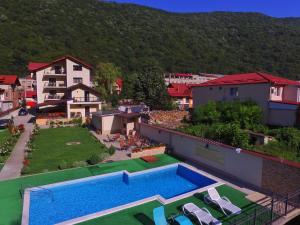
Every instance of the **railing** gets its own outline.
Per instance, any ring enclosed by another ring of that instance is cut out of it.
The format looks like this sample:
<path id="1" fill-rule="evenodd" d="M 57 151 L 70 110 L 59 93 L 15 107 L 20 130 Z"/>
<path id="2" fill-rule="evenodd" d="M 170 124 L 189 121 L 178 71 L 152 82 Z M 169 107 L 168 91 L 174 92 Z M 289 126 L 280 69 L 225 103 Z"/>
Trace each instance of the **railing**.
<path id="1" fill-rule="evenodd" d="M 57 95 L 46 95 L 45 98 L 45 100 L 60 100 L 62 97 L 63 96 Z"/>
<path id="2" fill-rule="evenodd" d="M 72 101 L 75 102 L 98 102 L 101 100 L 97 97 L 74 97 L 70 99 L 74 100 Z"/>
<path id="3" fill-rule="evenodd" d="M 61 76 L 66 76 L 66 72 L 65 69 L 60 69 L 62 70 L 54 70 L 46 71 L 45 70 L 44 75 L 48 75 Z"/>
<path id="4" fill-rule="evenodd" d="M 44 85 L 44 87 L 49 88 L 66 88 L 66 84 L 64 83 L 49 82 L 46 82 Z"/>
<path id="5" fill-rule="evenodd" d="M 300 207 L 300 190 L 297 191 L 284 197 L 280 196 L 274 196 L 268 200 L 270 201 L 268 202 L 264 202 L 268 204 L 257 205 L 255 208 L 251 209 L 251 213 L 239 218 L 238 220 L 232 221 L 229 223 L 232 225 L 271 225 L 272 223 L 296 209 Z"/>

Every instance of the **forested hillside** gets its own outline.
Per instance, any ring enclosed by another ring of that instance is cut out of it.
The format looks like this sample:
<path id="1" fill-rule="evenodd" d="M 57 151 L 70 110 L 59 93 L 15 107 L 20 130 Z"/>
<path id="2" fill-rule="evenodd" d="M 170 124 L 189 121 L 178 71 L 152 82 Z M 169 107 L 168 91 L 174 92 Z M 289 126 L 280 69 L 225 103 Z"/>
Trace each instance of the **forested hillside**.
<path id="1" fill-rule="evenodd" d="M 300 78 L 300 18 L 279 19 L 253 13 L 220 13 L 175 14 L 134 5 L 109 3 L 100 2 L 95 0 L 0 0 L 0 73 L 24 75 L 28 60 L 46 61 L 62 55 L 69 54 L 81 58 L 94 65 L 100 62 L 111 62 L 122 68 L 124 72 L 135 71 L 143 62 L 155 59 L 164 71 L 175 72 L 202 72 L 228 74 L 237 72 L 258 71 L 264 71 L 292 78 Z"/>

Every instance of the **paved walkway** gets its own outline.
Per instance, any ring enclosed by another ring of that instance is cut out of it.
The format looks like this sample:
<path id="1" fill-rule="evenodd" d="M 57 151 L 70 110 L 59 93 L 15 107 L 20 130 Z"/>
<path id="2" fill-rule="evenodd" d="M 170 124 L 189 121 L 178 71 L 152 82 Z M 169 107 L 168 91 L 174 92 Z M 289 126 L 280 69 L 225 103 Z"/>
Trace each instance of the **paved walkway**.
<path id="1" fill-rule="evenodd" d="M 27 141 L 28 141 L 33 128 L 34 127 L 30 120 L 32 116 L 30 115 L 26 115 L 28 116 L 15 116 L 14 121 L 15 125 L 24 124 L 25 128 L 25 130 L 21 135 L 14 148 L 10 156 L 7 161 L 6 161 L 4 166 L 0 172 L 0 180 L 15 178 L 20 176 L 23 165 L 23 162 L 25 154 L 25 148 Z"/>
<path id="2" fill-rule="evenodd" d="M 116 150 L 115 153 L 115 154 L 104 160 L 104 162 L 115 161 L 127 160 L 130 159 L 129 154 L 130 154 L 130 150 L 119 150 L 120 148 L 120 146 L 118 142 L 107 142 L 103 141 L 108 137 L 103 135 L 98 134 L 94 131 L 91 131 L 91 133 L 107 147 L 114 146 Z"/>

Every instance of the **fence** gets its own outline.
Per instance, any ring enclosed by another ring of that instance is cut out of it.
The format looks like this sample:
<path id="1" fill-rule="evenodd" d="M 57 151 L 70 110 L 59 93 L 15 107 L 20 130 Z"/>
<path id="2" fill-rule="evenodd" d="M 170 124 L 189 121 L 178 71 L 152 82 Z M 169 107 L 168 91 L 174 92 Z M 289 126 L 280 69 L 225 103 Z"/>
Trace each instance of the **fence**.
<path id="1" fill-rule="evenodd" d="M 273 195 L 273 197 L 257 206 L 251 211 L 251 213 L 244 216 L 235 221 L 231 222 L 231 225 L 271 225 L 272 223 L 296 209 L 300 207 L 300 189 L 298 191 L 283 197 L 279 195 Z"/>

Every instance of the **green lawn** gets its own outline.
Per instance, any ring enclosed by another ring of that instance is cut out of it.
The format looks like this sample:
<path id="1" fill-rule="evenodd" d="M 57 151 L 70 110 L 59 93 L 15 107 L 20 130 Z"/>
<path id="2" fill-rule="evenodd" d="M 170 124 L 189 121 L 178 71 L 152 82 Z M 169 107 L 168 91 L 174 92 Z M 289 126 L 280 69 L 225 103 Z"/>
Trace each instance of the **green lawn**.
<path id="1" fill-rule="evenodd" d="M 245 198 L 245 194 L 226 185 L 221 185 L 223 186 L 216 187 L 221 196 L 226 196 L 235 204 L 239 206 L 242 210 L 243 214 L 235 216 L 227 217 L 217 208 L 210 205 L 204 203 L 203 198 L 205 192 L 197 194 L 191 197 L 186 198 L 169 204 L 164 206 L 165 210 L 166 216 L 169 217 L 173 214 L 179 214 L 183 205 L 187 203 L 192 202 L 200 207 L 200 208 L 205 207 L 211 212 L 214 217 L 222 221 L 223 224 L 228 224 L 234 220 L 251 212 L 256 204 L 250 201 Z M 84 225 L 99 225 L 97 224 L 106 225 L 116 224 L 145 225 L 154 225 L 153 216 L 153 209 L 161 205 L 158 201 L 153 201 L 148 203 L 121 211 L 88 221 L 79 224 Z M 196 224 L 196 221 L 192 221 Z"/>
<path id="2" fill-rule="evenodd" d="M 87 128 L 77 127 L 67 127 L 63 128 L 59 128 L 41 129 L 39 134 L 34 138 L 33 144 L 36 148 L 29 159 L 29 165 L 27 169 L 29 174 L 58 170 L 59 165 L 68 165 L 69 168 L 74 162 L 83 161 L 85 162 L 90 156 L 94 154 L 99 155 L 107 150 L 105 146 L 99 142 L 96 138 L 94 138 Z M 80 142 L 80 144 L 68 145 L 66 144 L 72 142 Z"/>
<path id="3" fill-rule="evenodd" d="M 110 163 L 104 163 L 93 166 L 65 170 L 22 177 L 16 179 L 4 181 L 0 181 L 0 225 L 15 225 L 20 224 L 21 220 L 22 210 L 22 203 L 23 201 L 21 196 L 20 191 L 27 187 L 31 187 L 44 185 L 59 182 L 76 179 L 102 174 L 123 170 L 127 170 L 130 172 L 134 172 L 152 168 L 166 165 L 178 162 L 178 160 L 174 158 L 167 155 L 158 155 L 159 161 L 152 163 L 147 163 L 140 159 L 127 160 Z"/>

